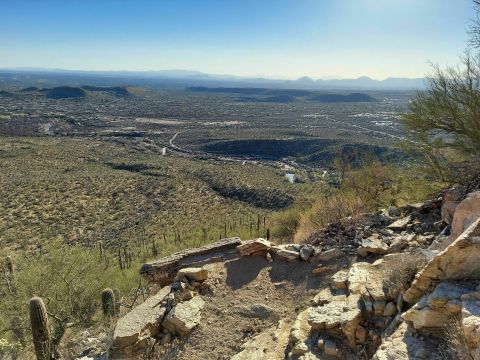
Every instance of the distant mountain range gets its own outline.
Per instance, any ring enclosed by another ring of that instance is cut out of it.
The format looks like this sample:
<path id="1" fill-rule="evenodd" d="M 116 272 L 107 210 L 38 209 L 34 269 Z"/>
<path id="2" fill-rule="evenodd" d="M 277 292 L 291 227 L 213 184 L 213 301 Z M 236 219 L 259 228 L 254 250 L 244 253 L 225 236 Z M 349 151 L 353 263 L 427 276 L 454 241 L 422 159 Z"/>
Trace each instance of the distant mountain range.
<path id="1" fill-rule="evenodd" d="M 13 74 L 39 76 L 60 76 L 64 78 L 70 76 L 74 78 L 83 77 L 97 77 L 111 80 L 114 78 L 135 83 L 135 80 L 152 83 L 162 81 L 180 86 L 209 86 L 216 85 L 221 86 L 254 87 L 305 89 L 376 89 L 380 90 L 393 89 L 403 90 L 422 89 L 425 83 L 425 78 L 398 78 L 392 77 L 382 80 L 376 80 L 365 76 L 354 79 L 315 79 L 305 76 L 295 80 L 290 80 L 242 77 L 233 75 L 225 75 L 209 74 L 196 71 L 184 70 L 132 71 L 90 71 L 55 69 L 33 68 L 9 68 L 0 70 L 0 77 Z"/>

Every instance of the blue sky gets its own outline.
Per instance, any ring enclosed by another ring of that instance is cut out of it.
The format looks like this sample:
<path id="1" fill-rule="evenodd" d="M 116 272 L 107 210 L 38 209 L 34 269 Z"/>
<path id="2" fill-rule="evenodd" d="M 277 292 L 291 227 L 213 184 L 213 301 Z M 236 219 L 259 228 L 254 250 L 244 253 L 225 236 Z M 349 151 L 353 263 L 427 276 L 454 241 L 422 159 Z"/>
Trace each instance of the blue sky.
<path id="1" fill-rule="evenodd" d="M 209 0 L 0 0 L 0 67 L 38 67 L 91 70 L 142 70 L 187 69 L 219 74 L 295 78 L 305 75 L 317 78 L 346 78 L 364 76 L 380 79 L 390 76 L 419 77 L 429 71 L 429 61 L 442 65 L 453 64 L 466 47 L 468 21 L 476 16 L 469 0 Z"/>

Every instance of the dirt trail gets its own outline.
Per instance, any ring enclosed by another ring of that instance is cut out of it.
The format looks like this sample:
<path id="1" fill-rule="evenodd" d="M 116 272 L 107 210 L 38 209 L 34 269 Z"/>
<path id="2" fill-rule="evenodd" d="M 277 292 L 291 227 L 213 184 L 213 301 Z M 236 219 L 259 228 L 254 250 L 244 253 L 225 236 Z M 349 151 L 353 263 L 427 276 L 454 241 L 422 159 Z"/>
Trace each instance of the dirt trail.
<path id="1" fill-rule="evenodd" d="M 252 256 L 239 258 L 222 263 L 210 264 L 206 266 L 210 275 L 208 281 L 212 288 L 212 293 L 204 296 L 206 304 L 202 312 L 202 322 L 193 332 L 174 358 L 179 359 L 213 359 L 217 360 L 230 358 L 242 350 L 241 345 L 263 331 L 268 330 L 274 332 L 279 320 L 287 321 L 295 319 L 299 311 L 307 307 L 313 295 L 317 293 L 319 288 L 327 283 L 334 272 L 343 267 L 344 263 L 339 263 L 329 266 L 327 270 L 316 276 L 310 271 L 319 265 L 306 262 L 295 262 L 291 263 L 282 261 L 268 262 L 261 256 Z"/>

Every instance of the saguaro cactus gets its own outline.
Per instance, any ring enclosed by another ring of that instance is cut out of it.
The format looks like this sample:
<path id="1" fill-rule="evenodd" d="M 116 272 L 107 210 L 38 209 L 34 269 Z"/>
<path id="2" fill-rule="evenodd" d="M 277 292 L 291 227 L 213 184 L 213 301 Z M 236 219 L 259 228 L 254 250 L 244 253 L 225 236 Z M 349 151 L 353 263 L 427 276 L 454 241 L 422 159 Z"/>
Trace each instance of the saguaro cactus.
<path id="1" fill-rule="evenodd" d="M 46 308 L 42 299 L 38 297 L 35 297 L 30 300 L 29 307 L 29 312 L 34 345 L 37 360 L 51 360 L 51 348 L 50 333 L 48 321 L 48 316 Z"/>
<path id="2" fill-rule="evenodd" d="M 112 289 L 108 288 L 107 288 L 102 291 L 102 307 L 104 316 L 109 317 L 114 316 L 116 313 L 116 308 L 115 303 L 116 305 L 115 295 Z"/>

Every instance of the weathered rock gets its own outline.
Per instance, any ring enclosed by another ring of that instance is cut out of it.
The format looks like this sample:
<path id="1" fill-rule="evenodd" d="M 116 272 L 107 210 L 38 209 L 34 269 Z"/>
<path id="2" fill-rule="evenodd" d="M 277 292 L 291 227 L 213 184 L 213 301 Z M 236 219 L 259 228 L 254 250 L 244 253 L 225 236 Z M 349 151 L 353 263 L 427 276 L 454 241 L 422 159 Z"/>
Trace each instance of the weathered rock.
<path id="1" fill-rule="evenodd" d="M 332 286 L 337 289 L 347 289 L 348 274 L 348 270 L 340 270 L 332 276 L 331 280 L 332 282 Z"/>
<path id="2" fill-rule="evenodd" d="M 293 324 L 290 332 L 289 339 L 290 344 L 294 345 L 298 343 L 305 342 L 308 338 L 310 334 L 311 327 L 308 322 L 310 311 L 311 310 L 307 309 L 301 312 L 300 312 Z"/>
<path id="3" fill-rule="evenodd" d="M 293 347 L 291 354 L 294 356 L 298 356 L 304 354 L 308 352 L 308 347 L 305 343 L 301 342 L 300 342 Z"/>
<path id="4" fill-rule="evenodd" d="M 170 287 L 166 286 L 160 290 L 157 294 L 150 297 L 143 303 L 135 307 L 123 317 L 119 319 L 116 325 L 113 337 L 112 349 L 112 353 L 119 357 L 125 357 L 129 354 L 135 354 L 144 350 L 143 344 L 146 342 L 140 339 L 157 335 L 161 329 L 161 322 L 166 311 L 165 307 L 160 306 L 160 303 L 167 297 L 170 292 Z"/>
<path id="5" fill-rule="evenodd" d="M 405 235 L 399 235 L 393 238 L 388 249 L 388 252 L 392 253 L 393 252 L 398 252 L 404 249 L 405 248 L 413 241 L 418 237 L 416 234 L 407 234 Z"/>
<path id="6" fill-rule="evenodd" d="M 383 316 L 392 316 L 396 315 L 397 311 L 397 306 L 392 302 L 388 302 L 385 306 L 385 307 L 383 311 Z"/>
<path id="7" fill-rule="evenodd" d="M 338 351 L 336 343 L 333 340 L 327 339 L 324 342 L 324 349 L 325 355 L 332 357 L 337 357 L 338 355 Z"/>
<path id="8" fill-rule="evenodd" d="M 312 245 L 306 244 L 308 245 L 303 245 L 300 249 L 299 253 L 302 260 L 306 261 L 313 255 L 314 251 L 314 249 Z"/>
<path id="9" fill-rule="evenodd" d="M 162 324 L 170 333 L 182 336 L 186 336 L 200 323 L 201 317 L 201 311 L 205 303 L 205 301 L 199 296 L 195 296 L 190 300 L 177 304 L 166 316 Z"/>
<path id="10" fill-rule="evenodd" d="M 241 256 L 246 256 L 254 254 L 261 255 L 265 255 L 270 249 L 272 245 L 270 241 L 268 241 L 262 238 L 258 238 L 258 239 L 247 241 L 242 242 L 241 245 L 237 246 L 237 250 Z"/>
<path id="11" fill-rule="evenodd" d="M 401 215 L 401 209 L 397 207 L 391 206 L 387 209 L 387 211 L 388 215 L 392 217 L 396 217 Z"/>
<path id="12" fill-rule="evenodd" d="M 441 328 L 448 324 L 453 315 L 458 315 L 461 311 L 461 297 L 472 290 L 452 282 L 440 282 L 431 294 L 425 296 L 403 315 L 404 320 L 411 322 L 415 329 L 428 328 Z"/>
<path id="13" fill-rule="evenodd" d="M 374 314 L 377 315 L 382 315 L 384 311 L 386 305 L 386 301 L 384 300 L 377 300 L 373 301 L 373 306 Z"/>
<path id="14" fill-rule="evenodd" d="M 299 253 L 299 252 L 291 250 L 281 249 L 276 252 L 276 256 L 281 259 L 289 261 L 293 261 L 298 260 L 300 256 Z"/>
<path id="15" fill-rule="evenodd" d="M 359 325 L 356 330 L 355 335 L 356 339 L 360 344 L 364 344 L 366 341 L 368 333 L 366 329 L 363 326 Z"/>
<path id="16" fill-rule="evenodd" d="M 452 231 L 451 238 L 455 239 L 461 234 L 474 222 L 480 217 L 480 191 L 479 191 L 468 194 L 466 198 L 456 207 L 452 223 Z"/>
<path id="17" fill-rule="evenodd" d="M 411 220 L 411 216 L 410 215 L 403 218 L 399 219 L 395 221 L 391 224 L 387 226 L 387 228 L 396 231 L 400 231 L 406 229 L 406 228 L 408 224 Z"/>
<path id="18" fill-rule="evenodd" d="M 473 359 L 476 359 L 475 354 L 476 350 L 480 347 L 480 293 L 478 292 L 463 295 L 462 298 L 461 327 L 465 343 L 472 356 Z"/>
<path id="19" fill-rule="evenodd" d="M 346 342 L 351 348 L 355 348 L 355 332 L 362 319 L 361 307 L 359 303 L 360 299 L 359 295 L 351 295 L 343 301 L 335 301 L 323 306 L 314 307 L 310 308 L 310 312 L 308 322 L 313 329 L 318 330 L 334 329 L 343 333 L 347 341 Z"/>
<path id="20" fill-rule="evenodd" d="M 197 267 L 204 264 L 217 261 L 224 260 L 230 256 L 236 254 L 236 247 L 241 244 L 240 238 L 228 238 L 215 243 L 209 244 L 199 248 L 191 249 L 178 252 L 167 257 L 162 258 L 154 262 L 144 264 L 140 270 L 140 274 L 149 281 L 165 285 L 170 284 L 174 278 L 178 270 L 183 267 Z"/>
<path id="21" fill-rule="evenodd" d="M 340 249 L 336 248 L 333 248 L 322 252 L 316 256 L 317 259 L 321 261 L 327 261 L 331 260 L 344 256 L 344 254 Z"/>
<path id="22" fill-rule="evenodd" d="M 191 281 L 205 281 L 208 277 L 208 272 L 206 269 L 202 268 L 183 268 L 178 271 L 178 275 L 179 277 L 183 277 Z"/>
<path id="23" fill-rule="evenodd" d="M 480 279 L 480 268 L 478 265 L 480 261 L 480 219 L 477 219 L 468 229 L 443 251 L 432 258 L 428 263 L 415 277 L 415 279 L 411 286 L 404 294 L 404 300 L 411 304 L 415 303 L 432 287 L 442 280 L 457 280 Z"/>
<path id="24" fill-rule="evenodd" d="M 312 303 L 316 305 L 324 305 L 330 302 L 335 301 L 344 301 L 346 298 L 346 292 L 336 292 L 334 295 L 329 287 L 326 287 L 319 291 L 319 293 L 312 299 Z"/>
<path id="25" fill-rule="evenodd" d="M 453 220 L 455 210 L 458 205 L 465 196 L 465 188 L 457 186 L 446 190 L 443 195 L 442 205 L 441 212 L 442 219 L 446 224 L 451 224 Z"/>
<path id="26" fill-rule="evenodd" d="M 443 358 L 436 351 L 437 345 L 436 340 L 432 340 L 432 342 L 425 341 L 418 337 L 412 336 L 408 329 L 407 323 L 401 323 L 393 334 L 384 338 L 382 343 L 377 350 L 373 357 L 373 360 L 391 360 L 408 359 L 417 360 L 421 359 L 416 355 L 426 351 L 430 360 Z"/>
<path id="27" fill-rule="evenodd" d="M 374 234 L 369 237 L 365 239 L 362 239 L 361 243 L 361 247 L 359 248 L 358 253 L 361 255 L 365 253 L 385 254 L 387 253 L 389 249 L 389 245 L 384 242 L 382 236 L 378 234 Z"/>

